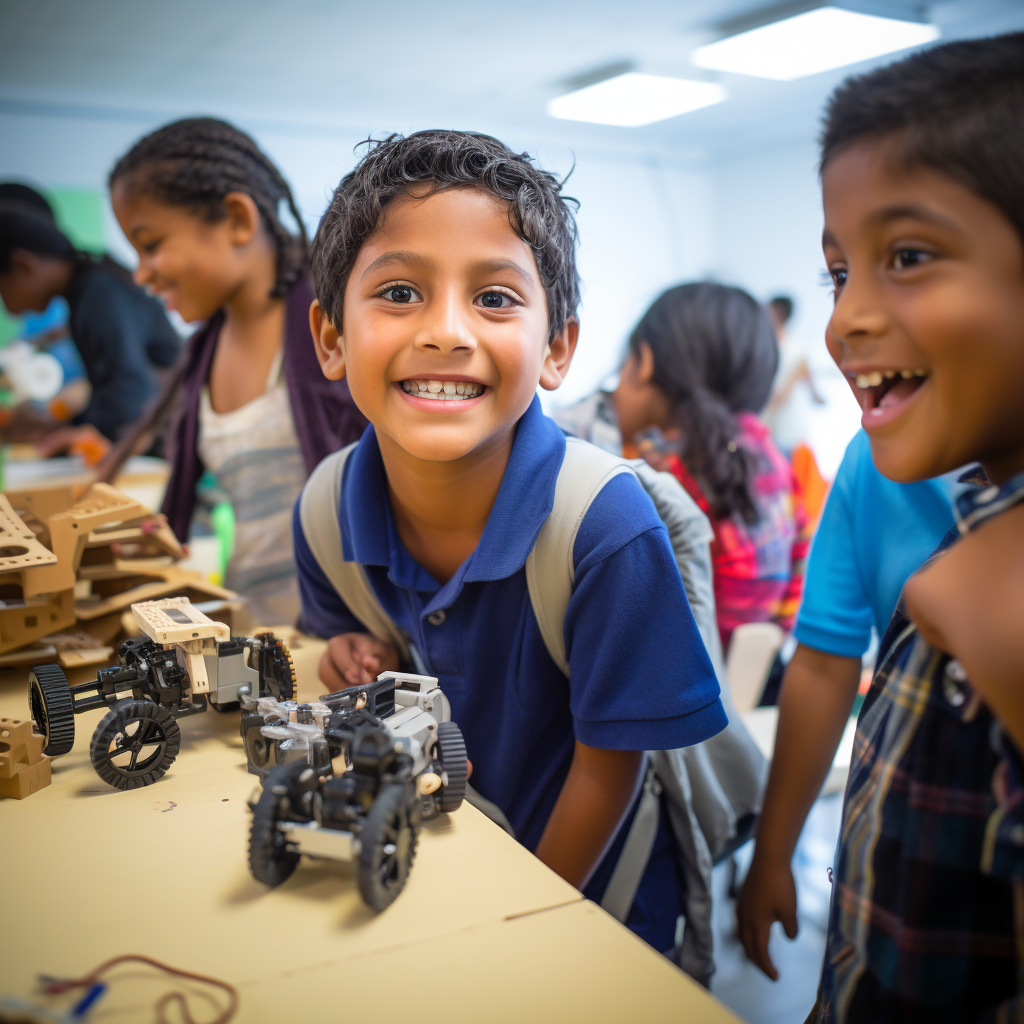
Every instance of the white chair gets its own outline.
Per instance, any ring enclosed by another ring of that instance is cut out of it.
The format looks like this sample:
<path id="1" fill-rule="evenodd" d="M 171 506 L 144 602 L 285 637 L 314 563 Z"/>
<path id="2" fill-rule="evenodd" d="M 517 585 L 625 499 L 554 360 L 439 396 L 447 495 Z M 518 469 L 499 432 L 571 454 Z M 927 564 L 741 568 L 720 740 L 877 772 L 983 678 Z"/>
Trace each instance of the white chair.
<path id="1" fill-rule="evenodd" d="M 726 659 L 726 674 L 734 706 L 741 715 L 756 708 L 775 658 L 784 643 L 785 635 L 777 624 L 770 622 L 740 624 L 733 632 Z"/>

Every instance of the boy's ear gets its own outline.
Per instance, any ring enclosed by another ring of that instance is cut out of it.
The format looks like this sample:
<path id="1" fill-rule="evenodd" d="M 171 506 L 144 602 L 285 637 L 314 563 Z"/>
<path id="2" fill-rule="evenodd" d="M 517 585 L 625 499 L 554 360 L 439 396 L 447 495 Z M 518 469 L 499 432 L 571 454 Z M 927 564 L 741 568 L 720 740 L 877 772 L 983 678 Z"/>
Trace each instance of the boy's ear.
<path id="1" fill-rule="evenodd" d="M 260 225 L 260 214 L 254 201 L 247 193 L 235 191 L 227 193 L 222 201 L 231 240 L 234 245 L 243 246 L 249 244 L 257 233 Z"/>
<path id="2" fill-rule="evenodd" d="M 314 299 L 309 309 L 309 320 L 315 351 L 323 373 L 329 380 L 340 380 L 346 376 L 346 368 L 342 345 L 342 337 L 323 311 L 318 300 Z"/>
<path id="3" fill-rule="evenodd" d="M 571 318 L 561 331 L 548 345 L 539 380 L 540 387 L 553 392 L 560 386 L 568 372 L 576 349 L 579 331 L 579 322 Z"/>

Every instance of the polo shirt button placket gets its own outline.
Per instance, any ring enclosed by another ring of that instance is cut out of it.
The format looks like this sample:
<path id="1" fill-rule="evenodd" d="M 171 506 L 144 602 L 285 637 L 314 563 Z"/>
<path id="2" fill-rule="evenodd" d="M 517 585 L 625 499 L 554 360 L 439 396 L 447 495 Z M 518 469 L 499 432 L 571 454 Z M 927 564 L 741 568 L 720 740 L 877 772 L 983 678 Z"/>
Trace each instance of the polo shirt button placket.
<path id="1" fill-rule="evenodd" d="M 427 616 L 427 620 L 431 625 L 438 626 L 442 625 L 446 619 L 446 613 L 443 609 L 439 609 Z"/>

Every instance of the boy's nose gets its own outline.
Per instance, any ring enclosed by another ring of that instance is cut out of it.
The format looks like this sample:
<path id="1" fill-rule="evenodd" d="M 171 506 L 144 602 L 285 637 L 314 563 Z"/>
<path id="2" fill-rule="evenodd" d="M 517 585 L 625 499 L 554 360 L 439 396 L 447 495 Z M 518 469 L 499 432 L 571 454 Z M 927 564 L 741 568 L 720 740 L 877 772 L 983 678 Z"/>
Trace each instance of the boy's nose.
<path id="1" fill-rule="evenodd" d="M 839 293 L 826 331 L 833 341 L 855 351 L 884 335 L 889 327 L 889 318 L 875 289 L 850 275 L 846 284 Z"/>
<path id="2" fill-rule="evenodd" d="M 458 300 L 453 298 L 436 302 L 415 338 L 416 348 L 447 354 L 461 350 L 468 352 L 476 349 L 476 339 L 465 320 Z"/>

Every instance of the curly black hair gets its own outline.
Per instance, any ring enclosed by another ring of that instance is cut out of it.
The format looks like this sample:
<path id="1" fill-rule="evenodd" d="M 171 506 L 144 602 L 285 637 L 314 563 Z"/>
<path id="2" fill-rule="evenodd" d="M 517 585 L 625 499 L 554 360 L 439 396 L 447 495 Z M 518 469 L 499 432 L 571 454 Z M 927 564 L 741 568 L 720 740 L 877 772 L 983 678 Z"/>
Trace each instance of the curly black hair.
<path id="1" fill-rule="evenodd" d="M 271 296 L 282 297 L 303 274 L 308 260 L 308 237 L 289 185 L 271 161 L 259 148 L 251 137 L 225 121 L 206 117 L 182 119 L 165 125 L 138 141 L 118 160 L 109 175 L 108 186 L 122 181 L 131 191 L 152 195 L 160 201 L 187 208 L 212 222 L 225 217 L 223 199 L 229 192 L 241 192 L 251 197 L 258 209 L 264 229 L 269 233 L 277 249 L 277 277 Z M 296 236 L 281 223 L 278 206 L 285 201 L 298 230 Z"/>
<path id="2" fill-rule="evenodd" d="M 680 285 L 664 292 L 646 312 L 630 336 L 629 351 L 638 357 L 644 343 L 651 349 L 654 365 L 652 382 L 669 399 L 672 417 L 681 432 L 680 458 L 701 487 L 716 517 L 739 516 L 752 525 L 761 519 L 753 491 L 753 479 L 759 468 L 754 454 L 734 442 L 740 430 L 734 414 L 741 412 L 759 413 L 767 402 L 778 363 L 778 347 L 768 311 L 742 289 L 706 282 Z"/>
<path id="3" fill-rule="evenodd" d="M 833 93 L 826 108 L 821 136 L 821 172 L 839 152 L 860 141 L 894 137 L 898 156 L 906 166 L 925 165 L 946 174 L 1000 208 L 1024 241 L 1024 31 L 990 38 L 956 41 L 930 48 L 870 72 L 846 79 Z"/>
<path id="4" fill-rule="evenodd" d="M 581 294 L 575 259 L 577 228 L 569 202 L 579 207 L 577 201 L 561 194 L 563 182 L 535 166 L 527 153 L 517 154 L 495 138 L 478 133 L 448 130 L 424 130 L 406 137 L 396 133 L 380 140 L 366 140 L 367 151 L 356 167 L 341 180 L 314 236 L 310 255 L 315 293 L 328 320 L 341 330 L 345 287 L 361 246 L 380 224 L 390 201 L 422 186 L 416 195 L 428 195 L 453 188 L 468 187 L 479 189 L 507 204 L 510 226 L 532 249 L 547 299 L 550 338 L 554 338 L 576 314 Z"/>

